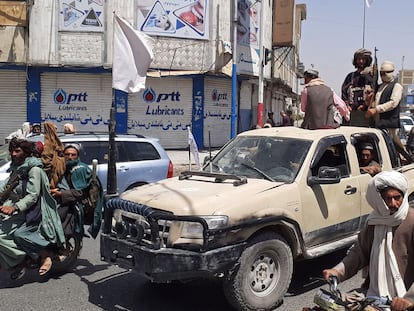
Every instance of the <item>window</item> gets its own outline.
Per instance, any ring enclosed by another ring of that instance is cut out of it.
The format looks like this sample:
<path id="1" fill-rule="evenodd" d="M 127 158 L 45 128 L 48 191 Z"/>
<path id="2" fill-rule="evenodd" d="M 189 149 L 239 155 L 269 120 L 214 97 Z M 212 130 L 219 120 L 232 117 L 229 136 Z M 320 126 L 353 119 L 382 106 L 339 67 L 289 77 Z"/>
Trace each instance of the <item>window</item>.
<path id="1" fill-rule="evenodd" d="M 91 164 L 93 159 L 97 159 L 99 164 L 106 163 L 107 163 L 108 159 L 107 155 L 108 149 L 108 143 L 106 142 L 90 141 L 86 142 L 81 142 L 80 144 L 81 148 L 80 153 L 80 160 L 85 163 L 87 164 Z"/>
<path id="2" fill-rule="evenodd" d="M 119 153 L 127 156 L 127 161 L 135 161 L 154 160 L 161 159 L 160 155 L 156 149 L 151 143 L 145 142 L 133 142 L 126 141 L 120 142 L 118 144 Z"/>
<path id="3" fill-rule="evenodd" d="M 311 163 L 311 172 L 312 176 L 317 176 L 320 168 L 323 166 L 331 167 L 335 167 L 339 169 L 341 177 L 346 177 L 350 176 L 350 168 L 348 156 L 346 150 L 347 142 L 343 136 L 334 136 L 332 137 L 328 137 L 320 141 L 318 145 L 317 150 L 313 159 Z"/>
<path id="4" fill-rule="evenodd" d="M 371 146 L 372 146 L 373 150 L 372 151 L 372 160 L 376 161 L 382 168 L 383 159 L 382 161 L 381 155 L 379 151 L 378 141 L 378 137 L 374 134 L 371 134 L 368 133 L 364 134 L 357 134 L 353 135 L 351 139 L 357 155 L 360 166 L 365 166 L 360 163 L 364 162 L 361 159 L 362 150 L 367 144 Z"/>

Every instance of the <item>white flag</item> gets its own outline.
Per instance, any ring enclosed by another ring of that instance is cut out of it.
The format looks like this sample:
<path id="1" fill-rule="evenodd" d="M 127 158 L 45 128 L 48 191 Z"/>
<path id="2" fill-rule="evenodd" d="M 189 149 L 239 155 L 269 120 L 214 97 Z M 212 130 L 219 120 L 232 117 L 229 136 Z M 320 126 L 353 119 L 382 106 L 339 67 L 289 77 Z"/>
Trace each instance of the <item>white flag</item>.
<path id="1" fill-rule="evenodd" d="M 201 170 L 198 147 L 194 137 L 191 131 L 191 129 L 192 128 L 188 127 L 188 144 L 190 148 L 190 151 L 192 155 L 195 160 L 195 162 Z"/>
<path id="2" fill-rule="evenodd" d="M 368 6 L 369 8 L 372 4 L 374 0 L 365 0 L 367 8 Z"/>
<path id="3" fill-rule="evenodd" d="M 141 32 L 134 29 L 128 22 L 114 14 L 114 40 L 113 49 L 112 88 L 120 90 L 130 93 L 135 93 L 145 88 L 145 84 L 147 71 L 153 59 L 153 54 L 152 49 L 154 44 L 153 39 Z"/>

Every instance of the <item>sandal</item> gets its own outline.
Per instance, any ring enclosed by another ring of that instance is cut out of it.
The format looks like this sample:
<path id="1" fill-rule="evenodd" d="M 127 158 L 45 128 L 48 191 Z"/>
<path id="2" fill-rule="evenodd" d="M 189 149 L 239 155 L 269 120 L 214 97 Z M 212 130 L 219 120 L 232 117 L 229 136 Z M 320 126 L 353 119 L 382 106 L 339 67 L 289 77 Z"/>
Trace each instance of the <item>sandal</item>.
<path id="1" fill-rule="evenodd" d="M 22 278 L 25 274 L 26 272 L 26 268 L 24 267 L 18 267 L 14 269 L 14 270 L 10 275 L 10 279 L 13 280 L 18 280 Z"/>
<path id="2" fill-rule="evenodd" d="M 46 275 L 50 270 L 52 266 L 52 259 L 50 257 L 46 257 L 42 260 L 42 264 L 40 268 L 39 269 L 39 275 L 42 276 Z"/>

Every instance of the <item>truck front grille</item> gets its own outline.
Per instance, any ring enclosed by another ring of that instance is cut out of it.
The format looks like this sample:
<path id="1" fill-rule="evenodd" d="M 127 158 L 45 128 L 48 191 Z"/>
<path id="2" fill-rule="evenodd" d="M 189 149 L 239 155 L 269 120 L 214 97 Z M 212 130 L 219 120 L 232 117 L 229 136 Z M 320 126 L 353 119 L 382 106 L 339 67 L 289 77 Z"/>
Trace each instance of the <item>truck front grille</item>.
<path id="1" fill-rule="evenodd" d="M 170 247 L 169 240 L 170 229 L 173 222 L 197 222 L 203 227 L 204 235 L 201 245 L 205 246 L 208 227 L 204 220 L 195 216 L 176 216 L 169 212 L 155 209 L 143 204 L 136 203 L 118 198 L 108 200 L 105 206 L 105 210 L 104 233 L 109 234 L 120 239 L 127 240 L 136 244 L 146 246 L 150 248 L 157 249 L 164 247 Z"/>
<path id="2" fill-rule="evenodd" d="M 171 221 L 167 220 L 163 216 L 172 215 L 170 213 L 153 209 L 148 206 L 117 198 L 107 201 L 105 208 L 105 214 L 107 213 L 111 214 L 111 228 L 105 228 L 109 229 L 110 233 L 120 239 L 125 239 L 140 245 L 144 245 L 153 248 L 158 249 L 167 245 L 169 230 Z M 109 216 L 105 218 L 109 220 Z"/>

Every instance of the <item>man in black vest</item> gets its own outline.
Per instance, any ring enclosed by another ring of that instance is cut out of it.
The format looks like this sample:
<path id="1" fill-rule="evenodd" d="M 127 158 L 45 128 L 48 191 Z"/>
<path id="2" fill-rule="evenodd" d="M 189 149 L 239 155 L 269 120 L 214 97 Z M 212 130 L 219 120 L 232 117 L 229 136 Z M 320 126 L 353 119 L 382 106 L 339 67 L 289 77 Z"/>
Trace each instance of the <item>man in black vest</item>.
<path id="1" fill-rule="evenodd" d="M 365 102 L 366 89 L 374 89 L 374 83 L 371 71 L 372 67 L 370 67 L 373 59 L 372 60 L 371 51 L 364 48 L 360 48 L 354 54 L 353 61 L 352 63 L 356 69 L 356 71 L 350 72 L 346 77 L 342 85 L 342 99 L 344 100 L 351 111 L 351 117 L 349 125 L 356 126 L 365 126 L 369 127 L 371 125 L 369 119 L 365 118 L 364 114 L 367 109 Z"/>
<path id="2" fill-rule="evenodd" d="M 380 75 L 383 83 L 379 86 L 378 91 L 375 96 L 375 107 L 367 110 L 366 117 L 376 116 L 376 127 L 382 129 L 386 129 L 396 145 L 397 150 L 405 159 L 408 163 L 412 162 L 411 156 L 406 151 L 398 135 L 398 131 L 400 127 L 400 101 L 402 97 L 403 89 L 402 85 L 397 82 L 394 78 L 394 74 L 393 73 L 395 68 L 393 63 L 389 61 L 384 61 L 380 68 Z M 373 94 L 368 94 L 367 96 L 373 97 Z"/>

